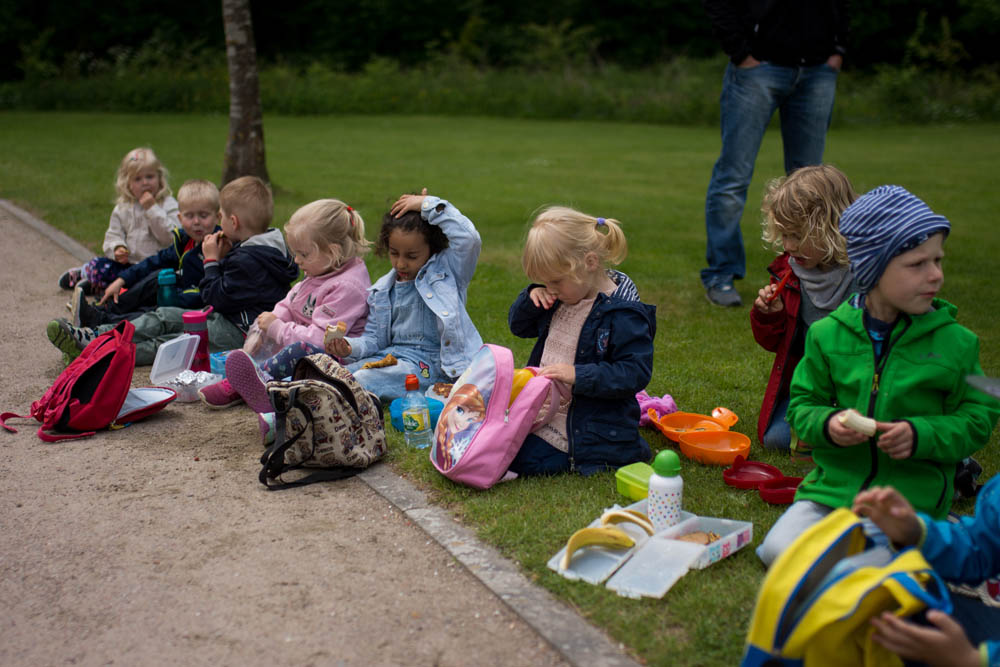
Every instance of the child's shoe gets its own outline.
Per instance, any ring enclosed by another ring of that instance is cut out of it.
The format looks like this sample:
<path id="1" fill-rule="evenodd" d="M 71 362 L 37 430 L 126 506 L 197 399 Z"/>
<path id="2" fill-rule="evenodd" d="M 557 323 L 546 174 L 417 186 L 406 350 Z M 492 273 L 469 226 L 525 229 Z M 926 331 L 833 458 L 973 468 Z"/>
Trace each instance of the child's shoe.
<path id="1" fill-rule="evenodd" d="M 69 269 L 62 274 L 58 280 L 58 286 L 63 289 L 69 290 L 73 289 L 80 280 L 82 276 L 82 271 L 80 267 Z"/>
<path id="2" fill-rule="evenodd" d="M 248 354 L 239 348 L 231 352 L 226 359 L 226 377 L 228 381 L 243 400 L 257 413 L 266 413 L 274 411 L 265 385 L 270 378 L 265 377 Z"/>
<path id="3" fill-rule="evenodd" d="M 262 446 L 267 447 L 273 443 L 275 439 L 274 419 L 275 415 L 272 411 L 267 413 L 257 414 L 258 422 L 261 438 Z"/>
<path id="4" fill-rule="evenodd" d="M 94 329 L 86 327 L 74 327 L 67 319 L 59 318 L 48 323 L 46 331 L 50 342 L 71 359 L 75 359 L 86 346 L 99 335 Z"/>
<path id="5" fill-rule="evenodd" d="M 69 319 L 73 326 L 78 327 L 82 326 L 81 317 L 81 310 L 88 306 L 85 293 L 82 285 L 79 282 L 73 289 L 73 294 L 69 304 L 70 310 L 70 317 Z"/>
<path id="6" fill-rule="evenodd" d="M 243 400 L 226 379 L 214 384 L 199 389 L 198 393 L 203 403 L 213 409 L 222 409 L 231 407 L 239 403 Z"/>

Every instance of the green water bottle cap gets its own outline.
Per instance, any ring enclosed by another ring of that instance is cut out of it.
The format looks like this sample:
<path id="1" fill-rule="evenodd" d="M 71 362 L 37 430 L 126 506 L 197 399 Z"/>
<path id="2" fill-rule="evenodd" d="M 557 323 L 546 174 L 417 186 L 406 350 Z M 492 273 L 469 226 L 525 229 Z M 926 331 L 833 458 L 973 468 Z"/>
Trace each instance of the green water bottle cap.
<path id="1" fill-rule="evenodd" d="M 654 459 L 652 466 L 656 474 L 663 477 L 672 477 L 680 475 L 680 461 L 677 453 L 668 449 L 659 452 Z"/>

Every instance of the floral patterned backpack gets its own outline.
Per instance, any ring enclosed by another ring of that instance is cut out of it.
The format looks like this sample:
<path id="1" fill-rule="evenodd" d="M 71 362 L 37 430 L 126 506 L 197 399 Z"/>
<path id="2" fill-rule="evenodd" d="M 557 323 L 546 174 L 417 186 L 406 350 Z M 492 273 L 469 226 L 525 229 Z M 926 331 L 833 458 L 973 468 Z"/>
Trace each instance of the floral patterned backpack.
<path id="1" fill-rule="evenodd" d="M 313 354 L 297 361 L 291 381 L 271 381 L 266 385 L 275 414 L 275 441 L 261 458 L 260 482 L 272 490 L 350 477 L 380 459 L 387 450 L 380 400 L 361 387 L 352 374 L 328 354 Z M 318 470 L 296 479 L 281 479 L 282 475 L 290 471 L 305 468 Z"/>

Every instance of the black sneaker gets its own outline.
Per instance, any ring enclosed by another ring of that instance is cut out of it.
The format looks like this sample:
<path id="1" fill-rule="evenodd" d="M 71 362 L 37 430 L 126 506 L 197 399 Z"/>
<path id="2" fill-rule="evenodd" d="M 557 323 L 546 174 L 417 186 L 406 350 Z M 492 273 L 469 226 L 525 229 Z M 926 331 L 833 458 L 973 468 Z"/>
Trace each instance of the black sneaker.
<path id="1" fill-rule="evenodd" d="M 719 306 L 728 307 L 738 307 L 742 305 L 742 301 L 740 295 L 731 284 L 724 284 L 710 287 L 706 289 L 706 298 L 712 303 Z"/>
<path id="2" fill-rule="evenodd" d="M 73 289 L 80 280 L 82 276 L 81 268 L 75 268 L 65 271 L 58 280 L 58 286 L 63 289 L 68 290 Z"/>

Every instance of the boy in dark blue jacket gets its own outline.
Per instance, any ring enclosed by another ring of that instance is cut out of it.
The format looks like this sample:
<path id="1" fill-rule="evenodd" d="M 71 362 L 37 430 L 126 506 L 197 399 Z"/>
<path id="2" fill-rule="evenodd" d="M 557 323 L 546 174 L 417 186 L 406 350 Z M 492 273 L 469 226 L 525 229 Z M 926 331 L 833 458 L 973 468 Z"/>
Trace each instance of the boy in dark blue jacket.
<path id="1" fill-rule="evenodd" d="M 261 312 L 273 309 L 274 305 L 285 296 L 298 275 L 298 268 L 289 254 L 281 230 L 268 228 L 273 214 L 273 200 L 268 186 L 257 177 L 242 177 L 227 184 L 220 193 L 221 231 L 206 236 L 202 244 L 204 275 L 199 285 L 202 301 L 213 309 L 208 317 L 210 351 L 223 351 L 242 347 L 249 326 Z M 161 307 L 135 318 L 136 365 L 152 364 L 159 345 L 183 333 L 182 308 Z M 63 320 L 59 325 L 64 337 L 52 342 L 72 358 L 92 339 L 114 325 L 103 325 L 95 329 L 73 326 Z"/>
<path id="2" fill-rule="evenodd" d="M 185 182 L 177 192 L 182 227 L 174 229 L 171 245 L 123 271 L 107 288 L 102 298 L 94 306 L 88 303 L 82 290 L 75 290 L 72 303 L 72 324 L 93 327 L 126 319 L 130 320 L 157 307 L 158 274 L 165 269 L 173 270 L 176 278 L 175 302 L 170 304 L 186 309 L 197 309 L 203 307 L 199 286 L 204 274 L 201 244 L 206 235 L 219 230 L 219 192 L 215 184 L 205 180 L 193 179 Z"/>

